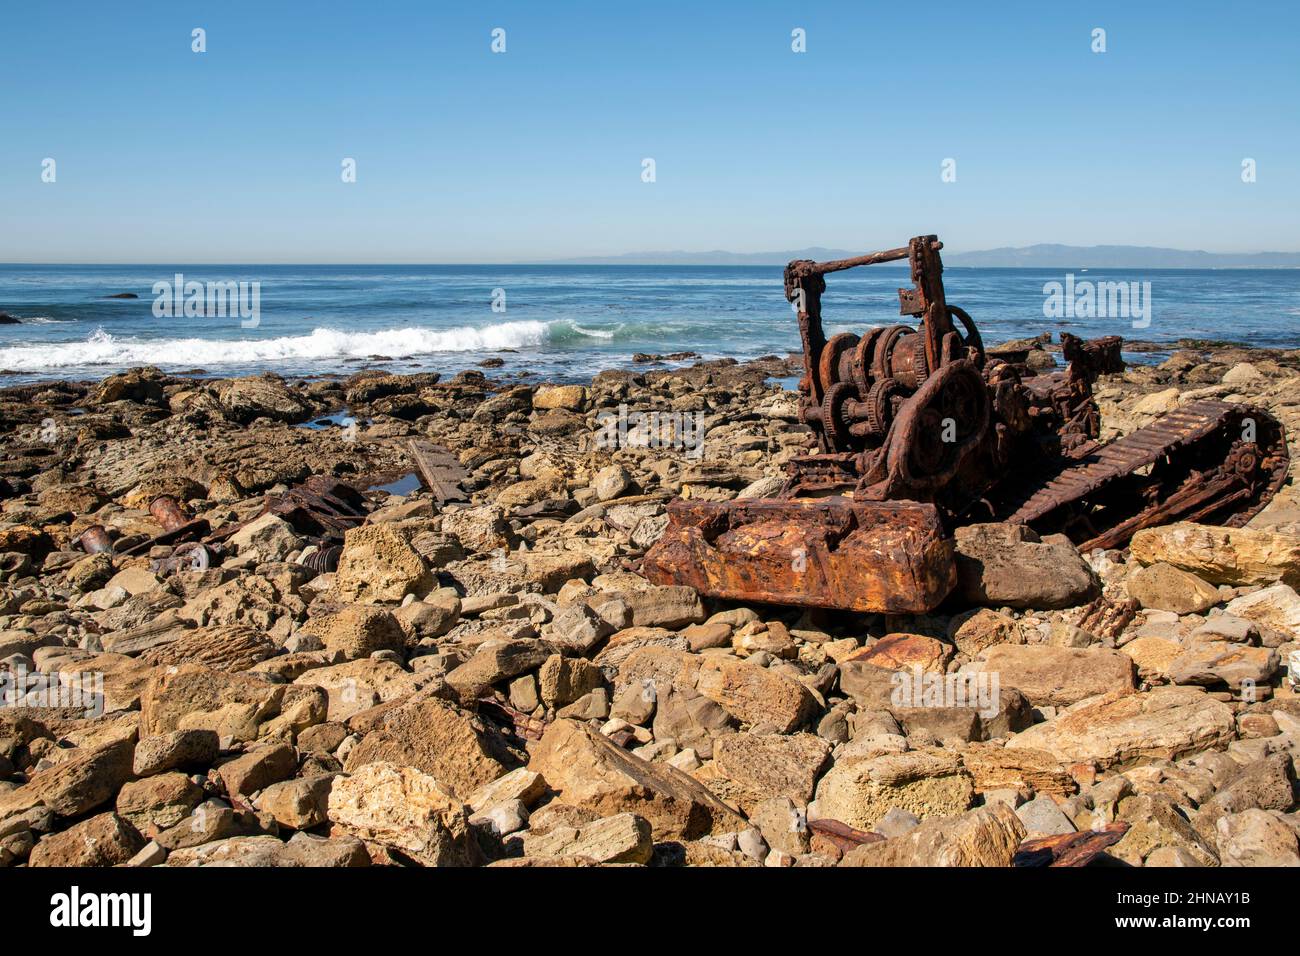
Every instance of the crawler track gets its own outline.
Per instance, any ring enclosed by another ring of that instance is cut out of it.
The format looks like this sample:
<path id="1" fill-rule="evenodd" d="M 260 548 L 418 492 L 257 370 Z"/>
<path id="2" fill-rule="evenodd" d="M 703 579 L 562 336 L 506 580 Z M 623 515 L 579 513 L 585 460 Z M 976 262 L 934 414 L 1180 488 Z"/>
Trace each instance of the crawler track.
<path id="1" fill-rule="evenodd" d="M 1043 533 L 1064 532 L 1085 549 L 1120 547 L 1140 528 L 1176 520 L 1212 520 L 1231 526 L 1242 526 L 1262 508 L 1286 480 L 1289 458 L 1282 424 L 1260 407 L 1203 399 L 1180 408 L 1114 442 L 1096 447 L 1042 485 L 1037 482 L 1026 493 L 1006 495 L 999 510 L 1001 520 L 1029 525 Z"/>

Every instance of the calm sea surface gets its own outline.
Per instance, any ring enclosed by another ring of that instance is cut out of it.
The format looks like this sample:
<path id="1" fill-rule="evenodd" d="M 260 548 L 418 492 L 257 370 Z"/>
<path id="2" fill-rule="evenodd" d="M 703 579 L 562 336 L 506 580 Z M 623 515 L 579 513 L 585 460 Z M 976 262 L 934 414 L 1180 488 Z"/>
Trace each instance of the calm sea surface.
<path id="1" fill-rule="evenodd" d="M 58 266 L 0 265 L 0 308 L 24 321 L 19 325 L 0 325 L 0 384 L 53 377 L 97 378 L 126 367 L 151 363 L 168 370 L 230 375 L 272 369 L 287 374 L 349 373 L 368 366 L 400 371 L 464 369 L 491 355 L 504 359 L 503 372 L 531 372 L 560 379 L 585 377 L 598 369 L 630 365 L 634 352 L 696 351 L 704 357 L 748 357 L 799 350 L 796 323 L 783 295 L 779 266 Z M 948 299 L 971 313 L 988 343 L 1066 330 L 1085 336 L 1109 334 L 1169 343 L 1181 338 L 1224 339 L 1271 347 L 1300 348 L 1300 270 L 1097 270 L 1075 272 L 1075 281 L 1150 282 L 1150 325 L 1135 329 L 1131 318 L 1046 318 L 1044 284 L 1065 281 L 1066 270 L 948 268 L 944 276 Z M 907 283 L 904 269 L 875 267 L 830 276 L 823 304 L 827 332 L 898 322 L 896 288 Z M 172 282 L 179 271 L 187 282 L 260 282 L 260 315 L 255 327 L 235 317 L 155 317 L 155 282 Z M 106 298 L 127 291 L 139 299 Z"/>

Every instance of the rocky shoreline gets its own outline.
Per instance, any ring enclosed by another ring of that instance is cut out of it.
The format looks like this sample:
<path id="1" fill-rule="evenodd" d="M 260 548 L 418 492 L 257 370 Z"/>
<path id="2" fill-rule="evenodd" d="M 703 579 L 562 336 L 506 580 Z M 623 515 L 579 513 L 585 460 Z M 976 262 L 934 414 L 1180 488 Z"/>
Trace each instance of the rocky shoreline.
<path id="1" fill-rule="evenodd" d="M 959 530 L 959 592 L 931 616 L 850 615 L 708 601 L 688 588 L 650 586 L 635 567 L 665 526 L 668 500 L 768 496 L 781 485 L 783 462 L 805 448 L 793 395 L 769 380 L 798 373 L 789 358 L 662 367 L 649 355 L 645 369 L 603 372 L 585 385 L 539 385 L 473 369 L 451 376 L 364 371 L 345 379 L 192 379 L 139 368 L 95 383 L 51 382 L 0 389 L 0 672 L 10 699 L 0 709 L 0 866 L 720 865 L 825 866 L 1116 864 L 1155 866 L 1300 865 L 1295 789 L 1300 707 L 1287 662 L 1300 646 L 1300 503 L 1293 483 L 1243 530 L 1177 525 L 1140 532 L 1129 549 L 1081 556 L 1070 543 L 995 524 Z M 1199 346 L 1098 382 L 1105 438 L 1126 433 L 1203 396 L 1264 405 L 1300 436 L 1300 352 Z M 362 493 L 340 547 L 293 492 L 316 475 Z M 149 509 L 165 495 L 208 534 L 203 562 L 177 559 L 188 538 Z M 411 440 L 443 452 L 447 487 L 418 487 Z M 88 554 L 86 532 L 99 526 L 112 549 Z"/>

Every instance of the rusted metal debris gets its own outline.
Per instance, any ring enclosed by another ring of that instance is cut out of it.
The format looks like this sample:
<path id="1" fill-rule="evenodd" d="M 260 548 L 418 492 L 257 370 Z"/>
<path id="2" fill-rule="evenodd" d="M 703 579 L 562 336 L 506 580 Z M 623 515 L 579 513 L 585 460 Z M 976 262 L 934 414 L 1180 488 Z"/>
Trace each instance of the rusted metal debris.
<path id="1" fill-rule="evenodd" d="M 166 494 L 151 501 L 150 512 L 163 528 L 163 533 L 130 546 L 120 553 L 127 556 L 152 553 L 153 549 L 172 545 L 171 553 L 153 559 L 150 566 L 156 573 L 169 574 L 181 570 L 202 570 L 220 563 L 224 556 L 226 541 L 251 521 L 268 513 L 281 517 L 318 549 L 304 562 L 320 572 L 336 569 L 345 531 L 363 523 L 367 517 L 361 493 L 351 486 L 328 476 L 314 476 L 280 495 L 268 495 L 261 511 L 252 520 L 225 524 L 213 532 L 207 519 L 190 519 L 179 500 Z M 110 552 L 114 549 L 103 525 L 94 525 L 84 531 L 78 539 L 83 549 L 89 553 Z"/>
<path id="2" fill-rule="evenodd" d="M 1289 460 L 1283 425 L 1262 407 L 1207 400 L 1192 403 L 1113 443 L 1100 443 L 1100 413 L 1091 389 L 1098 376 L 1123 370 L 1120 337 L 1085 341 L 1067 333 L 1061 336 L 1066 368 L 1042 373 L 1030 367 L 1027 352 L 987 352 L 971 315 L 946 301 L 937 236 L 922 236 L 899 248 L 834 262 L 793 261 L 785 269 L 785 294 L 797 309 L 804 361 L 798 414 L 815 439 L 816 451 L 788 463 L 788 480 L 776 499 L 717 503 L 673 502 L 668 527 L 642 563 L 642 572 L 655 583 L 690 585 L 708 596 L 859 611 L 918 613 L 936 608 L 956 581 L 950 533 L 960 525 L 998 520 L 1027 525 L 1041 533 L 1063 533 L 1084 550 L 1123 547 L 1140 528 L 1180 520 L 1241 525 L 1261 509 L 1285 482 Z M 899 314 L 916 318 L 916 327 L 900 324 L 825 337 L 820 303 L 830 272 L 908 259 L 913 286 L 899 290 Z"/>
<path id="3" fill-rule="evenodd" d="M 544 719 L 536 718 L 492 697 L 483 697 L 476 701 L 478 714 L 496 725 L 509 737 L 515 738 L 516 742 L 522 745 L 524 740 L 540 740 L 548 724 Z"/>
<path id="4" fill-rule="evenodd" d="M 461 485 L 469 476 L 461 462 L 444 447 L 419 439 L 411 439 L 408 443 L 409 452 L 416 465 L 423 484 L 437 499 L 438 504 L 468 502 L 469 498 Z"/>
<path id="5" fill-rule="evenodd" d="M 811 850 L 838 861 L 846 853 L 859 846 L 885 841 L 885 837 L 879 833 L 859 830 L 836 820 L 823 818 L 809 821 L 807 825 L 811 835 Z"/>
<path id="6" fill-rule="evenodd" d="M 1118 842 L 1130 828 L 1130 824 L 1125 822 L 1114 822 L 1089 830 L 1041 837 L 1023 841 L 1014 855 L 1012 865 L 1019 868 L 1052 867 L 1084 867 L 1095 861 L 1111 846 Z"/>
<path id="7" fill-rule="evenodd" d="M 1139 603 L 1132 599 L 1116 600 L 1108 597 L 1103 594 L 1086 606 L 1077 626 L 1101 639 L 1117 639 L 1128 625 L 1135 618 L 1140 607 Z"/>

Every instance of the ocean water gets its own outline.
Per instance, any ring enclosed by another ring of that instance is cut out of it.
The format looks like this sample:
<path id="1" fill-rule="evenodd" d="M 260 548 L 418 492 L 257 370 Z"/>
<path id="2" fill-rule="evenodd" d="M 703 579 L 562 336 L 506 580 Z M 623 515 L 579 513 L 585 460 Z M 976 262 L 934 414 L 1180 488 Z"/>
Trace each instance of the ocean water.
<path id="1" fill-rule="evenodd" d="M 349 373 L 371 366 L 396 371 L 458 371 L 493 356 L 505 360 L 500 373 L 530 373 L 563 380 L 583 378 L 602 368 L 631 366 L 633 353 L 697 352 L 704 358 L 782 355 L 799 349 L 796 321 L 783 295 L 781 267 L 769 266 L 123 266 L 0 265 L 0 309 L 22 319 L 21 325 L 0 325 L 0 383 L 12 384 L 48 378 L 98 378 L 123 368 L 151 363 L 167 370 L 234 376 L 271 368 L 285 375 Z M 948 268 L 944 275 L 948 300 L 971 313 L 988 344 L 1067 329 L 1084 337 L 1109 334 L 1169 344 L 1181 338 L 1223 339 L 1270 347 L 1300 348 L 1300 270 L 1096 270 L 1074 273 L 1075 282 L 1150 282 L 1149 324 L 1138 318 L 1045 317 L 1045 283 L 1066 281 L 1066 270 Z M 885 265 L 830 275 L 822 309 L 828 334 L 898 322 L 896 288 L 907 283 L 905 270 Z M 155 317 L 154 284 L 173 281 L 179 271 L 187 282 L 259 282 L 259 316 L 255 328 L 238 316 Z M 137 293 L 138 299 L 107 298 L 123 292 Z"/>

